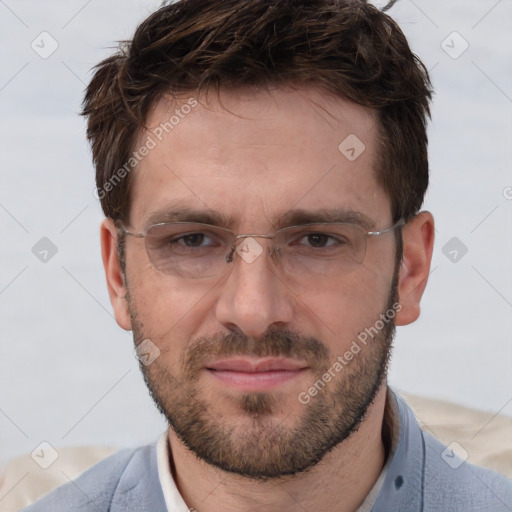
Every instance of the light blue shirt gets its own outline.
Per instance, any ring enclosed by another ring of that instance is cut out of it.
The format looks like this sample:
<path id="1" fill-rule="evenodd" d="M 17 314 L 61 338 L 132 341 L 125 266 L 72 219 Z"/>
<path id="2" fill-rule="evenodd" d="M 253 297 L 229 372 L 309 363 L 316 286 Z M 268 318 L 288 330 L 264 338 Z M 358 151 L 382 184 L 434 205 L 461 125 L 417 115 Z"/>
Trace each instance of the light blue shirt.
<path id="1" fill-rule="evenodd" d="M 377 512 L 512 512 L 512 481 L 494 472 L 464 462 L 451 452 L 447 456 L 446 447 L 426 432 L 421 430 L 412 411 L 401 397 L 391 391 L 391 397 L 395 399 L 399 416 L 399 438 L 381 477 L 380 489 L 370 511 Z M 157 443 L 140 448 L 121 451 L 102 461 L 84 473 L 74 481 L 60 487 L 29 507 L 25 508 L 23 512 L 126 512 L 188 512 L 187 508 L 171 510 L 167 509 L 158 472 Z"/>

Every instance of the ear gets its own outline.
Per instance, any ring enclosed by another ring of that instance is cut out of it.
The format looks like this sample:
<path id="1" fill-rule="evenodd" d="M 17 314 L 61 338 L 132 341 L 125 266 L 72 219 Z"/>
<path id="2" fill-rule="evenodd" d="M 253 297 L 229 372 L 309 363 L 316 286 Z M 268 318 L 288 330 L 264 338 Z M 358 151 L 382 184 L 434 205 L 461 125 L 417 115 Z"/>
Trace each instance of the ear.
<path id="1" fill-rule="evenodd" d="M 102 222 L 100 230 L 102 257 L 110 299 L 118 325 L 125 330 L 131 330 L 131 322 L 129 313 L 128 302 L 126 299 L 127 292 L 117 252 L 117 231 L 113 219 L 106 219 Z"/>
<path id="2" fill-rule="evenodd" d="M 426 286 L 430 270 L 434 239 L 434 223 L 433 216 L 426 211 L 419 214 L 408 222 L 402 229 L 403 245 L 403 257 L 400 269 L 398 286 L 399 300 L 402 308 L 396 315 L 396 325 L 406 325 L 412 323 L 420 316 L 420 301 Z"/>

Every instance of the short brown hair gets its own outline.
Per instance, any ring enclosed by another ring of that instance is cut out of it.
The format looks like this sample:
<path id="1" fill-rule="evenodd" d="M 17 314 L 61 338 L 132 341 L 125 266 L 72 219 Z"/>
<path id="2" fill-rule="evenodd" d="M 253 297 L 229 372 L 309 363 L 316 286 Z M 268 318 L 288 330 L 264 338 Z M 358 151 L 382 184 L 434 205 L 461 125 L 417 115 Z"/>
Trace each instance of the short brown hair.
<path id="1" fill-rule="evenodd" d="M 137 29 L 132 41 L 121 43 L 117 52 L 99 64 L 87 89 L 82 112 L 88 119 L 87 135 L 92 147 L 93 160 L 96 168 L 96 184 L 103 211 L 107 217 L 126 221 L 129 215 L 131 174 L 125 171 L 119 179 L 119 172 L 130 158 L 137 139 L 144 128 L 149 109 L 165 94 L 181 95 L 185 92 L 196 94 L 209 89 L 310 84 L 377 111 L 380 131 L 380 151 L 376 165 L 378 181 L 391 199 L 393 219 L 410 218 L 420 210 L 428 183 L 428 167 L 426 126 L 432 87 L 425 66 L 411 51 L 401 30 L 393 20 L 375 7 L 361 0 L 182 0 L 162 7 L 146 19 Z"/>

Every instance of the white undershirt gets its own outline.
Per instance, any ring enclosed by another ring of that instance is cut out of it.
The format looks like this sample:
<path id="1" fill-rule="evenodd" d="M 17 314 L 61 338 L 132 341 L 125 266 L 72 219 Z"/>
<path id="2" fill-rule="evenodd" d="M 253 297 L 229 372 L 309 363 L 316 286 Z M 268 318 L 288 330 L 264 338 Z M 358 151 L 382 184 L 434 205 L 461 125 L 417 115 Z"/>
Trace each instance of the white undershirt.
<path id="1" fill-rule="evenodd" d="M 157 446 L 157 461 L 159 478 L 168 512 L 191 512 L 184 501 L 177 488 L 173 478 L 170 466 L 170 455 L 168 447 L 167 438 L 168 434 L 166 430 L 160 437 Z"/>

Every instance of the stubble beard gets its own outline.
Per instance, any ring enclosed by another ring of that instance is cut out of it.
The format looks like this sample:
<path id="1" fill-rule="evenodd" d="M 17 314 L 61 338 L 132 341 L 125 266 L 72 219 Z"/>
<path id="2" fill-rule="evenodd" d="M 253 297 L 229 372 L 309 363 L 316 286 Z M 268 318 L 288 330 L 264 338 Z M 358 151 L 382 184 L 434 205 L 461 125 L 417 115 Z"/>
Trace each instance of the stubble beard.
<path id="1" fill-rule="evenodd" d="M 204 361 L 233 355 L 290 357 L 309 361 L 314 374 L 311 384 L 319 380 L 332 366 L 338 354 L 330 360 L 327 348 L 318 339 L 305 337 L 288 329 L 269 331 L 255 341 L 239 333 L 220 334 L 196 340 L 187 348 L 179 369 L 170 370 L 161 355 L 149 367 L 141 363 L 140 367 L 153 400 L 183 444 L 203 461 L 224 471 L 257 480 L 264 481 L 305 472 L 320 462 L 323 457 L 357 430 L 386 378 L 395 329 L 393 318 L 388 320 L 384 326 L 338 374 L 333 380 L 306 404 L 302 405 L 302 414 L 294 419 L 295 424 L 292 428 L 285 424 L 286 416 L 278 421 L 275 414 L 280 408 L 279 394 L 271 392 L 242 392 L 231 398 L 244 420 L 235 425 L 223 419 L 222 410 L 203 398 L 204 394 L 199 375 Z M 129 300 L 134 339 L 136 344 L 147 338 L 143 324 L 138 320 L 135 301 Z M 389 293 L 384 316 L 397 304 L 397 277 L 396 272 Z M 172 341 L 166 340 L 158 344 L 172 349 Z"/>

